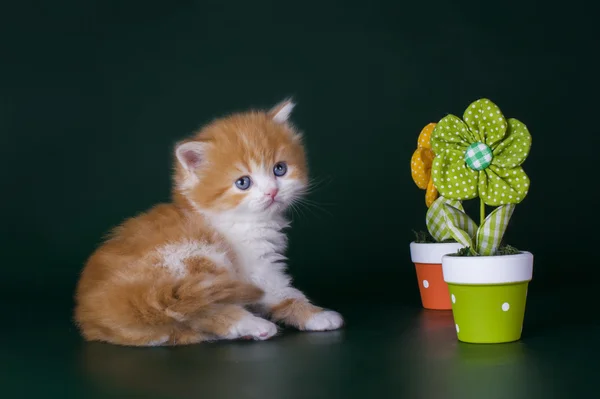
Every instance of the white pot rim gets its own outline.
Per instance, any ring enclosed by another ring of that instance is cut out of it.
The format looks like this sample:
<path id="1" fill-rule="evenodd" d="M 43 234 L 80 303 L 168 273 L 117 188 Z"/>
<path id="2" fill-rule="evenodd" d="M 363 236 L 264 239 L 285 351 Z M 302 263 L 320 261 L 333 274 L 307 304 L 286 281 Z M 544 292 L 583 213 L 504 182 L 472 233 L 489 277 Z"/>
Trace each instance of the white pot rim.
<path id="1" fill-rule="evenodd" d="M 531 281 L 533 272 L 533 254 L 524 250 L 521 253 L 513 255 L 485 256 L 442 256 L 442 264 L 444 279 L 447 283 L 462 284 L 504 284 Z"/>
<path id="2" fill-rule="evenodd" d="M 411 242 L 410 247 L 411 259 L 413 263 L 432 264 L 442 264 L 442 257 L 447 254 L 456 253 L 459 249 L 463 248 L 463 245 L 458 243 L 421 243 Z"/>

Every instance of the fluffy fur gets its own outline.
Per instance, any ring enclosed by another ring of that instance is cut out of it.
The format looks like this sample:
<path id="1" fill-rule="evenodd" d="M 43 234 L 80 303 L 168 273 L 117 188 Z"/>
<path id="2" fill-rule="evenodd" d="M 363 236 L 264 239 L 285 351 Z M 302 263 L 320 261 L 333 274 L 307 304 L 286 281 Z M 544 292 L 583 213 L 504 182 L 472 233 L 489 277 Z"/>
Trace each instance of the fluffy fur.
<path id="1" fill-rule="evenodd" d="M 307 190 L 307 168 L 301 134 L 287 121 L 295 104 L 287 100 L 268 111 L 252 111 L 234 114 L 214 121 L 175 147 L 175 165 L 172 203 L 159 205 L 115 228 L 107 239 L 89 258 L 82 272 L 76 291 L 75 321 L 85 339 L 135 346 L 180 345 L 210 340 L 242 338 L 264 340 L 276 335 L 278 322 L 303 330 L 330 330 L 340 328 L 344 322 L 339 314 L 313 305 L 304 294 L 292 286 L 286 271 L 285 254 L 287 240 L 284 230 L 289 224 L 284 215 L 286 209 Z M 241 184 L 251 181 L 248 188 Z"/>

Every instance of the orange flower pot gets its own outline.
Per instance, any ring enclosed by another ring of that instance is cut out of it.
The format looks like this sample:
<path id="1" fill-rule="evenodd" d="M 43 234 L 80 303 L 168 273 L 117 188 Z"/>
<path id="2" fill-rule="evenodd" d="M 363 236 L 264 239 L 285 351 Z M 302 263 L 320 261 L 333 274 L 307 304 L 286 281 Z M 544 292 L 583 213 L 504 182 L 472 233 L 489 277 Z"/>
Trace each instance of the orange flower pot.
<path id="1" fill-rule="evenodd" d="M 464 246 L 458 243 L 417 243 L 413 242 L 410 244 L 411 260 L 415 265 L 422 305 L 425 309 L 440 310 L 451 310 L 452 308 L 448 286 L 444 280 L 442 266 L 442 257 L 447 254 L 451 254 L 456 252 Z"/>

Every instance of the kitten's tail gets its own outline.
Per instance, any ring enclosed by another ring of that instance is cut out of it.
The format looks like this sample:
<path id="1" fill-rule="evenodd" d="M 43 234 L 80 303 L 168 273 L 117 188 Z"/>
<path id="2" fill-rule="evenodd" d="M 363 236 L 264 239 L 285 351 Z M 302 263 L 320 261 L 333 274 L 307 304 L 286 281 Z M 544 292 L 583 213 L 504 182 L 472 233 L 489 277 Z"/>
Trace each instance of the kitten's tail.
<path id="1" fill-rule="evenodd" d="M 226 274 L 216 275 L 204 275 L 190 276 L 183 280 L 164 280 L 138 286 L 136 290 L 129 290 L 128 301 L 136 314 L 148 324 L 161 324 L 170 320 L 184 322 L 192 316 L 209 309 L 215 305 L 224 304 L 234 304 L 243 305 L 255 303 L 263 297 L 264 291 L 254 285 L 240 281 L 232 279 Z"/>
<path id="2" fill-rule="evenodd" d="M 245 305 L 258 302 L 265 293 L 256 286 L 233 279 L 225 272 L 216 271 L 212 273 L 200 273 L 180 279 L 165 277 L 152 280 L 122 281 L 116 284 L 106 284 L 99 290 L 84 289 L 85 285 L 79 287 L 76 297 L 75 321 L 86 339 L 113 342 L 137 343 L 142 342 L 146 344 L 148 340 L 144 328 L 148 327 L 155 335 L 162 331 L 168 333 L 174 323 L 183 323 L 194 320 L 206 312 L 210 314 L 219 306 L 225 304 Z"/>

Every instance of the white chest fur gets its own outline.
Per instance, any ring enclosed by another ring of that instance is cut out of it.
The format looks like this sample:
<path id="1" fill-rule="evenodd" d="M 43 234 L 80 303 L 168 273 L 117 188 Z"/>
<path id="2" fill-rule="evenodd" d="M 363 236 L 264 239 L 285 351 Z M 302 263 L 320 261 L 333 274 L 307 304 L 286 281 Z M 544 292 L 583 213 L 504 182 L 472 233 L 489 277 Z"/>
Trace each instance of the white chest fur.
<path id="1" fill-rule="evenodd" d="M 263 268 L 279 264 L 283 267 L 286 259 L 284 253 L 287 247 L 287 238 L 283 230 L 287 224 L 283 221 L 269 221 L 263 222 L 249 221 L 247 222 L 238 222 L 220 225 L 219 229 L 233 247 L 236 253 L 241 271 L 250 275 L 258 272 Z"/>
<path id="2" fill-rule="evenodd" d="M 254 283 L 265 290 L 266 294 L 264 301 L 275 303 L 285 298 L 303 296 L 298 291 L 290 287 L 290 279 L 285 272 L 287 258 L 284 254 L 287 247 L 287 237 L 284 230 L 290 223 L 281 218 L 264 221 L 250 220 L 217 220 L 213 221 L 214 226 L 225 236 L 236 253 L 239 270 L 243 278 Z"/>

